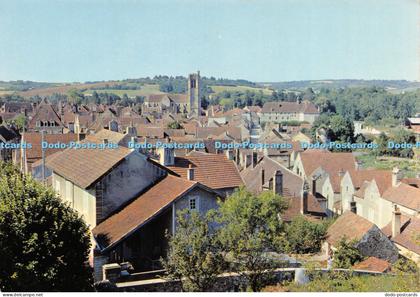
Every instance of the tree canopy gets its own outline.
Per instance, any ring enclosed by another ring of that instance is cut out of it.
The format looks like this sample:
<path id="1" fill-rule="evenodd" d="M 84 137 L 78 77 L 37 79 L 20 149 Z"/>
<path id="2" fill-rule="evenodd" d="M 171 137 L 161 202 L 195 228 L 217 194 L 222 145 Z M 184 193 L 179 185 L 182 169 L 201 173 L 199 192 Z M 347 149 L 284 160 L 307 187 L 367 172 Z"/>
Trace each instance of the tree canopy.
<path id="1" fill-rule="evenodd" d="M 60 200 L 52 190 L 43 186 L 28 176 L 23 176 L 14 167 L 0 162 L 0 291 L 87 291 L 92 290 L 92 275 L 88 263 L 90 240 L 88 228 L 78 214 Z"/>

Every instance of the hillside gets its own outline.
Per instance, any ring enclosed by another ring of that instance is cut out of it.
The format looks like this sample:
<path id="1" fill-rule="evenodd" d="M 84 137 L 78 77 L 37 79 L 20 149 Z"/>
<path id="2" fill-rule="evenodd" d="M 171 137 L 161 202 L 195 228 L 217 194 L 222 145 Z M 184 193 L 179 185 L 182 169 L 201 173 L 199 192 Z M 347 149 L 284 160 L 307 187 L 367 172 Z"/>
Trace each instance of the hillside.
<path id="1" fill-rule="evenodd" d="M 412 90 L 420 88 L 420 82 L 416 82 L 404 80 L 367 80 L 345 79 L 339 80 L 307 80 L 299 81 L 277 82 L 264 82 L 259 84 L 271 87 L 279 90 L 284 89 L 294 89 L 299 90 L 306 89 L 310 87 L 314 89 L 327 88 L 333 88 L 356 87 L 369 87 L 374 86 L 381 87 L 391 90 L 389 91 L 396 90 L 400 91 L 405 90 Z"/>
<path id="2" fill-rule="evenodd" d="M 155 76 L 154 78 L 150 78 L 128 79 L 117 81 L 87 82 L 83 83 L 51 83 L 27 81 L 22 80 L 5 82 L 0 80 L 0 95 L 16 94 L 27 98 L 34 96 L 50 96 L 54 94 L 65 94 L 73 89 L 77 89 L 87 95 L 91 94 L 95 91 L 98 93 L 112 93 L 119 96 L 126 94 L 130 97 L 143 96 L 165 92 L 172 93 L 184 93 L 186 90 L 186 77 Z M 257 93 L 261 91 L 264 95 L 271 95 L 273 90 L 301 91 L 310 87 L 315 90 L 319 90 L 323 88 L 343 88 L 368 87 L 375 86 L 384 88 L 393 93 L 400 93 L 403 91 L 412 91 L 420 88 L 420 82 L 414 82 L 403 80 L 353 80 L 349 79 L 337 80 L 314 80 L 279 82 L 268 82 L 258 83 L 242 80 L 219 79 L 203 77 L 202 82 L 203 92 L 208 94 L 212 93 L 216 95 L 226 92 L 250 92 Z"/>

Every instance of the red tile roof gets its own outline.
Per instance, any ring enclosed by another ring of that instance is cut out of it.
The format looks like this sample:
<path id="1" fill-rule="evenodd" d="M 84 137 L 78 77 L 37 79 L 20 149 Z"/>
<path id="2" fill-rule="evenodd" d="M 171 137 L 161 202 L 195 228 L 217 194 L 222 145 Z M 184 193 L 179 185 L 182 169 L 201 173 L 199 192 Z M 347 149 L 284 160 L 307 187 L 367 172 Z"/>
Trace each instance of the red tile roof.
<path id="1" fill-rule="evenodd" d="M 327 235 L 327 242 L 334 246 L 345 236 L 348 240 L 354 240 L 358 241 L 375 225 L 362 217 L 357 215 L 350 211 L 346 211 L 328 228 Z"/>
<path id="2" fill-rule="evenodd" d="M 380 194 L 382 195 L 384 191 L 392 185 L 392 172 L 388 170 L 350 170 L 349 173 L 351 177 L 354 186 L 357 190 L 362 187 L 365 181 L 370 181 L 375 180 L 379 190 Z"/>
<path id="3" fill-rule="evenodd" d="M 84 189 L 89 188 L 94 183 L 127 157 L 127 156 L 133 152 L 129 149 L 118 145 L 118 148 L 112 149 L 76 149 L 70 148 L 58 153 L 52 158 L 48 159 L 46 165 L 56 173 Z M 90 137 L 81 142 L 94 142 L 94 137 Z"/>
<path id="4" fill-rule="evenodd" d="M 382 231 L 384 233 L 394 242 L 398 244 L 419 255 L 420 255 L 420 218 L 402 215 L 401 221 L 401 225 L 400 234 L 392 238 L 392 223 L 390 223 L 383 228 Z"/>
<path id="5" fill-rule="evenodd" d="M 396 187 L 390 187 L 383 193 L 382 197 L 387 200 L 403 206 L 420 212 L 420 189 L 403 183 L 399 183 Z"/>
<path id="6" fill-rule="evenodd" d="M 182 177 L 187 178 L 187 171 L 190 164 L 194 167 L 194 180 L 210 188 L 214 189 L 233 188 L 241 186 L 243 182 L 237 168 L 233 161 L 227 159 L 225 155 L 219 154 L 212 154 L 197 152 L 193 151 L 184 157 L 175 157 L 175 165 L 166 167 L 178 174 Z"/>
<path id="7" fill-rule="evenodd" d="M 301 153 L 300 155 L 306 176 L 310 176 L 316 169 L 321 168 L 327 172 L 331 181 L 333 189 L 335 193 L 339 193 L 340 189 L 341 177 L 339 176 L 339 172 L 342 171 L 344 172 L 354 170 L 355 168 L 355 159 L 352 153 L 328 153 L 316 151 L 310 151 L 312 152 L 305 151 L 305 153 Z"/>
<path id="8" fill-rule="evenodd" d="M 182 196 L 194 187 L 199 183 L 169 175 L 145 191 L 129 204 L 122 209 L 99 224 L 92 230 L 93 234 L 103 249 L 110 247 L 142 226 L 164 210 L 169 205 L 178 198 Z"/>
<path id="9" fill-rule="evenodd" d="M 35 162 L 42 158 L 42 133 L 23 133 L 24 142 L 32 144 L 32 148 L 26 149 L 26 154 L 28 162 Z M 58 142 L 68 144 L 68 143 L 77 141 L 77 134 L 67 133 L 69 134 L 45 134 L 43 140 L 51 144 Z M 63 151 L 63 149 L 55 148 L 49 148 L 45 150 L 45 155 L 48 156 L 60 151 Z"/>
<path id="10" fill-rule="evenodd" d="M 261 112 L 264 113 L 268 113 L 273 112 L 277 113 L 282 112 L 291 113 L 295 112 L 297 113 L 301 112 L 313 114 L 319 114 L 319 112 L 315 105 L 311 102 L 305 101 L 301 103 L 295 102 L 290 102 L 284 101 L 280 102 L 276 101 L 278 102 L 268 102 L 264 104 Z"/>
<path id="11" fill-rule="evenodd" d="M 352 268 L 356 270 L 361 270 L 368 271 L 379 272 L 383 273 L 389 271 L 391 267 L 390 263 L 384 260 L 374 257 L 370 257 L 365 260 L 354 265 L 353 266 Z"/>

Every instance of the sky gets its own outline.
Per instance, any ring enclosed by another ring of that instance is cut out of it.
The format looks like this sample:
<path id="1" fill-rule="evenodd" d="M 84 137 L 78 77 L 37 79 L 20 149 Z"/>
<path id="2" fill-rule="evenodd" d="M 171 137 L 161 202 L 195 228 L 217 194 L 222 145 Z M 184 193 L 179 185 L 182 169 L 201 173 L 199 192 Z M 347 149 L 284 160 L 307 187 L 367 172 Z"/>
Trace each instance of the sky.
<path id="1" fill-rule="evenodd" d="M 0 80 L 26 80 L 59 82 L 77 82 L 135 78 L 158 75 L 184 75 L 199 70 L 205 76 L 246 79 L 261 82 L 326 79 L 395 79 L 420 80 L 420 36 L 419 1 L 413 0 L 166 0 L 0 0 Z"/>

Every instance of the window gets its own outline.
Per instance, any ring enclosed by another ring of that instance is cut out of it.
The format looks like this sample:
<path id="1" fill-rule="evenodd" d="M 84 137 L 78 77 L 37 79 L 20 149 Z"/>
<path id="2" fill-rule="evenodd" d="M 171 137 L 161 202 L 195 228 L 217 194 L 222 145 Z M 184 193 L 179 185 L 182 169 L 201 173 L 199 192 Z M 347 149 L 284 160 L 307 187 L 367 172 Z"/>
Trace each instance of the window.
<path id="1" fill-rule="evenodd" d="M 193 211 L 199 210 L 199 199 L 198 197 L 194 197 L 189 199 L 189 209 Z"/>

